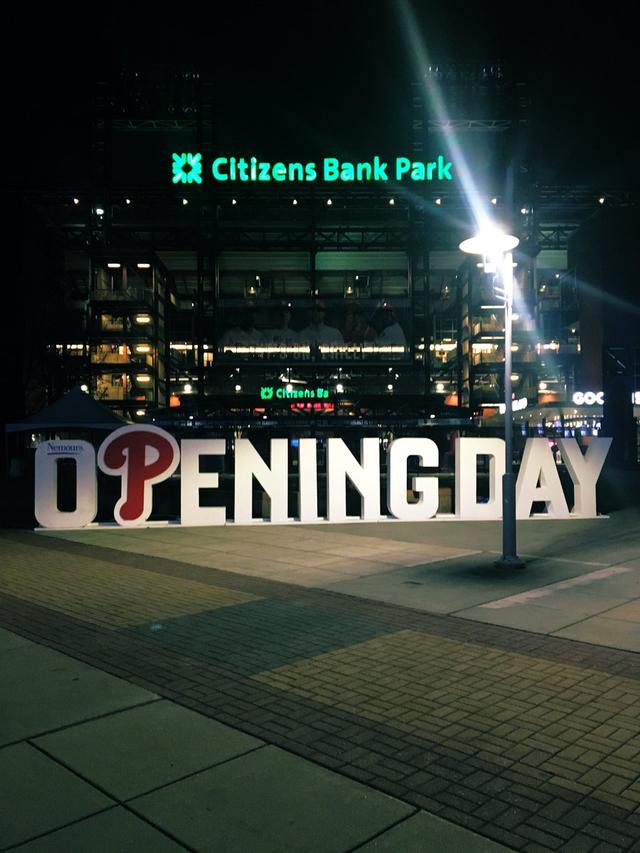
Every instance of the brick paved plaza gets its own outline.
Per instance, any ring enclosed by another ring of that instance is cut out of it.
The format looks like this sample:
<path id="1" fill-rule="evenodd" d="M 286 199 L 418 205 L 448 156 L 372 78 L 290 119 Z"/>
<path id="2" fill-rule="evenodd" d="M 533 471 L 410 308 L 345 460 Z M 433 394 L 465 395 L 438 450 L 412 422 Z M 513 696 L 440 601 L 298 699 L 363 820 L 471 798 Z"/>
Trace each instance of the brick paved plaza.
<path id="1" fill-rule="evenodd" d="M 1 535 L 0 625 L 13 633 L 65 654 L 244 733 L 388 795 L 409 806 L 398 820 L 422 810 L 501 844 L 517 850 L 606 851 L 640 849 L 640 541 L 635 510 L 589 522 L 526 522 L 521 531 L 522 551 L 530 554 L 528 568 L 513 577 L 503 577 L 492 566 L 499 543 L 499 526 L 454 523 L 186 529 L 103 530 L 51 535 L 11 531 Z M 371 844 L 366 850 L 402 849 Z M 183 849 L 200 849 L 186 839 Z"/>

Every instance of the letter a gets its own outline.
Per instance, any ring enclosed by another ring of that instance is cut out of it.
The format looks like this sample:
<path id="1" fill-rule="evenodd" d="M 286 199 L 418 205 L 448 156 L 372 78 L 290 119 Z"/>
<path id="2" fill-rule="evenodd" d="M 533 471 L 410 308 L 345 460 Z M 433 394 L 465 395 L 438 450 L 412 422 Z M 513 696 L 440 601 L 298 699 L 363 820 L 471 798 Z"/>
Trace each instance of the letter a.
<path id="1" fill-rule="evenodd" d="M 545 502 L 546 516 L 558 518 L 567 518 L 569 513 L 553 455 L 546 438 L 531 438 L 527 440 L 516 484 L 516 514 L 519 519 L 530 517 L 533 502 Z"/>

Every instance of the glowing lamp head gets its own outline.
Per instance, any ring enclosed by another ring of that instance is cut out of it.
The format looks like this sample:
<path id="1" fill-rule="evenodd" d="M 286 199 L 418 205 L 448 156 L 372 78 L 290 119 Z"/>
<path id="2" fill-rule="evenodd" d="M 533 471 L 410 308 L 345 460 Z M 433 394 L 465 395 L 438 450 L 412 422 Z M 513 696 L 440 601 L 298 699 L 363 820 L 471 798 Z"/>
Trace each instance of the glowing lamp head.
<path id="1" fill-rule="evenodd" d="M 468 254 L 483 255 L 483 265 L 485 272 L 495 272 L 499 265 L 499 261 L 505 253 L 510 252 L 519 245 L 519 241 L 517 237 L 507 234 L 496 226 L 486 228 L 475 236 L 460 243 L 459 249 Z"/>
<path id="2" fill-rule="evenodd" d="M 493 228 L 487 228 L 473 237 L 461 242 L 459 246 L 460 250 L 466 253 L 489 256 L 496 256 L 511 251 L 519 245 L 519 238 L 507 234 L 499 228 L 495 227 Z"/>

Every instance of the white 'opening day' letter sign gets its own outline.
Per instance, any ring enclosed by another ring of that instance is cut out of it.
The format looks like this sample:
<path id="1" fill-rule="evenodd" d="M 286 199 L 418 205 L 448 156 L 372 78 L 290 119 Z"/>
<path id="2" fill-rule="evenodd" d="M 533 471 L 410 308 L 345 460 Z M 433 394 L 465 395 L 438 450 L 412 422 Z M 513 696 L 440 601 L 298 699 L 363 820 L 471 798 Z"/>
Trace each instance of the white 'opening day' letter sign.
<path id="1" fill-rule="evenodd" d="M 458 438 L 455 449 L 455 515 L 438 515 L 438 447 L 431 439 L 404 437 L 391 442 L 387 451 L 387 514 L 382 515 L 380 492 L 380 447 L 378 438 L 362 438 L 358 459 L 341 438 L 328 438 L 326 458 L 326 520 L 318 517 L 318 467 L 316 439 L 301 439 L 298 444 L 297 517 L 289 518 L 289 440 L 271 439 L 268 463 L 247 438 L 235 440 L 234 477 L 234 524 L 247 524 L 266 521 L 252 515 L 254 479 L 269 499 L 268 522 L 293 523 L 396 520 L 423 521 L 439 517 L 473 521 L 501 519 L 502 507 L 502 476 L 504 472 L 504 441 L 498 438 Z M 227 447 L 225 439 L 189 439 L 178 442 L 167 432 L 155 426 L 135 425 L 117 429 L 104 440 L 97 453 L 97 465 L 103 473 L 121 479 L 121 496 L 113 509 L 116 524 L 127 527 L 146 525 L 152 511 L 154 485 L 168 479 L 180 467 L 180 524 L 209 526 L 229 523 L 224 506 L 200 506 L 200 489 L 218 489 L 219 474 L 199 471 L 202 457 L 225 457 Z M 596 485 L 611 444 L 611 438 L 593 438 L 584 454 L 575 439 L 559 439 L 557 443 L 573 486 L 573 500 L 568 503 L 547 438 L 528 438 L 517 479 L 516 498 L 517 518 L 531 518 L 533 503 L 545 503 L 546 512 L 533 516 L 537 518 L 590 518 L 596 516 Z M 55 440 L 38 445 L 35 462 L 35 516 L 41 527 L 62 529 L 88 527 L 97 515 L 97 478 L 95 450 L 89 442 Z M 76 510 L 60 511 L 57 498 L 58 460 L 73 459 L 76 465 Z M 489 457 L 489 501 L 477 500 L 477 457 Z M 347 515 L 347 480 L 360 494 L 360 516 Z M 411 478 L 412 501 L 408 497 L 408 459 L 416 458 L 426 473 Z"/>

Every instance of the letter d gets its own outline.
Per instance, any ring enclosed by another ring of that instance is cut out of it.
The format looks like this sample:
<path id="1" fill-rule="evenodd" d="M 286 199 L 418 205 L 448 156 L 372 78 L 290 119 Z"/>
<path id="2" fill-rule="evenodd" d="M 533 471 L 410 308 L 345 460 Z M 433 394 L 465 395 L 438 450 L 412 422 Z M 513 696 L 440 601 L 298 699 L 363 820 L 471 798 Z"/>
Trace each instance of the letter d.
<path id="1" fill-rule="evenodd" d="M 118 524 L 125 526 L 134 526 L 142 523 L 151 515 L 152 505 L 152 485 L 169 477 L 178 466 L 180 455 L 177 443 L 172 435 L 157 427 L 142 425 L 123 427 L 113 432 L 101 445 L 98 454 L 98 464 L 100 469 L 107 474 L 121 477 L 122 483 L 121 497 L 115 505 L 114 516 Z"/>

